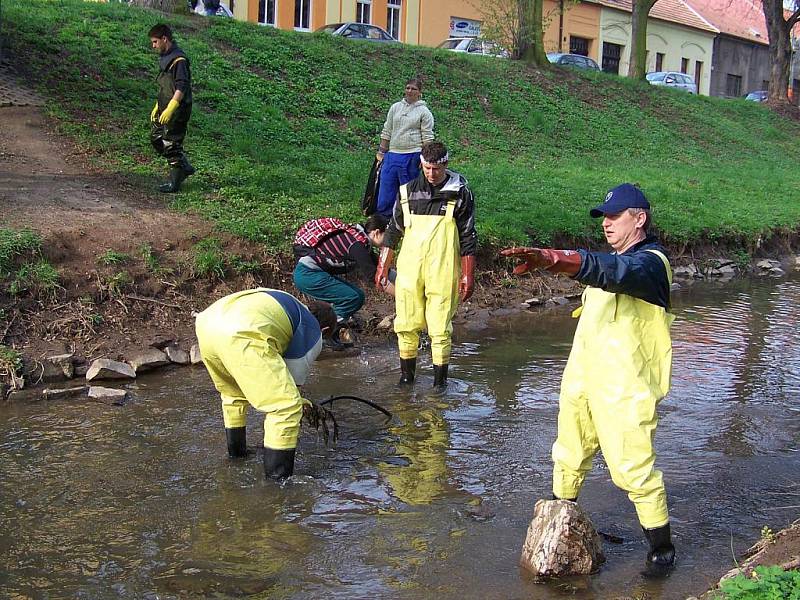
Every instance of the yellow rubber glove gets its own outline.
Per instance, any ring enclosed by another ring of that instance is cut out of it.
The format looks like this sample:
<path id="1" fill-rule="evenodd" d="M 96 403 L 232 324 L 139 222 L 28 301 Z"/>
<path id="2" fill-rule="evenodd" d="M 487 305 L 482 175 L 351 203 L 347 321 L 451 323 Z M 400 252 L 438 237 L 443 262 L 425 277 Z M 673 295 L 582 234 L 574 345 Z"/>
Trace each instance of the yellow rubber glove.
<path id="1" fill-rule="evenodd" d="M 151 122 L 155 123 L 157 119 L 158 107 L 158 102 L 156 102 L 151 112 L 150 119 Z"/>
<path id="2" fill-rule="evenodd" d="M 159 118 L 159 123 L 163 125 L 167 124 L 172 118 L 174 113 L 177 109 L 180 103 L 172 98 L 164 110 L 161 114 Z"/>

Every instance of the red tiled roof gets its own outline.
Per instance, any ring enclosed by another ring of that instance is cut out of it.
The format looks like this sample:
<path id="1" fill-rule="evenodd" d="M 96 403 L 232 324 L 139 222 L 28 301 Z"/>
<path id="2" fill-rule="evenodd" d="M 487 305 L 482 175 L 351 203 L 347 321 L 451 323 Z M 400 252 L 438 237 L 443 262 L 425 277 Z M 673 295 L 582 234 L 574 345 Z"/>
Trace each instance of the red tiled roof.
<path id="1" fill-rule="evenodd" d="M 718 28 L 722 33 L 767 45 L 769 44 L 766 22 L 761 2 L 757 0 L 687 0 L 688 4 L 707 20 Z"/>
<path id="2" fill-rule="evenodd" d="M 686 26 L 692 28 L 714 33 L 719 33 L 719 29 L 710 23 L 683 0 L 658 0 L 649 13 L 649 17 Z M 632 12 L 632 0 L 591 0 L 595 3 L 627 12 Z"/>

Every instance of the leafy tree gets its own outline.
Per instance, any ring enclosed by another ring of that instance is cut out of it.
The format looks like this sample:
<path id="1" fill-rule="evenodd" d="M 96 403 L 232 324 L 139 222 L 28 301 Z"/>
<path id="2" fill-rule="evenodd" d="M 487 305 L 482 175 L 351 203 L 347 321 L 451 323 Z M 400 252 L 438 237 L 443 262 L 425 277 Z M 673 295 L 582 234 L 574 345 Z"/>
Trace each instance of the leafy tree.
<path id="1" fill-rule="evenodd" d="M 657 0 L 633 0 L 632 9 L 631 50 L 628 72 L 628 77 L 639 79 L 644 79 L 647 67 L 646 63 L 647 49 L 646 41 L 647 29 L 647 21 L 649 13 L 656 1 Z"/>
<path id="2" fill-rule="evenodd" d="M 800 0 L 793 0 L 790 11 L 784 11 L 783 0 L 761 0 L 767 26 L 771 59 L 771 70 L 768 95 L 770 101 L 777 101 L 788 102 L 788 83 L 792 50 L 790 36 L 791 31 L 800 19 Z"/>
<path id="3" fill-rule="evenodd" d="M 543 0 L 488 0 L 481 2 L 475 2 L 473 5 L 483 17 L 482 36 L 503 45 L 514 57 L 539 65 L 548 64 L 544 48 L 544 31 Z"/>

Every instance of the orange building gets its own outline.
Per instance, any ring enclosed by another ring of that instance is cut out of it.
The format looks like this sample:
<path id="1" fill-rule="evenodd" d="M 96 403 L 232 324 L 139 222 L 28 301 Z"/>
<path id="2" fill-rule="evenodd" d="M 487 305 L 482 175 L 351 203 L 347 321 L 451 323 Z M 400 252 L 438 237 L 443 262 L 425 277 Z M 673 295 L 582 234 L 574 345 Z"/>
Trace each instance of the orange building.
<path id="1" fill-rule="evenodd" d="M 228 0 L 235 17 L 241 20 L 273 26 L 286 30 L 313 31 L 327 24 L 351 21 L 368 23 L 382 27 L 397 39 L 405 43 L 435 46 L 447 38 L 479 34 L 484 15 L 471 0 Z M 599 33 L 600 10 L 597 5 L 583 2 L 577 3 L 567 0 L 545 0 L 546 33 L 545 38 L 546 51 L 569 51 L 571 45 L 577 44 L 581 52 L 597 59 L 597 41 Z M 565 7 L 564 14 L 559 11 L 561 5 Z"/>

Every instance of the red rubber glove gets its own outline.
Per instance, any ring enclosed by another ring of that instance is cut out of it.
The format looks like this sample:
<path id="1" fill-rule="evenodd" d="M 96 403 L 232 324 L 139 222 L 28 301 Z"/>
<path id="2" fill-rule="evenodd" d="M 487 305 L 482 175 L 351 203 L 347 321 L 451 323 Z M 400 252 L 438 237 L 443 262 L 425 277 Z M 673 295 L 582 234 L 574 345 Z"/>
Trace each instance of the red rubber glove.
<path id="1" fill-rule="evenodd" d="M 474 281 L 475 259 L 475 255 L 461 256 L 461 277 L 459 283 L 459 294 L 461 302 L 464 302 L 472 296 L 474 289 Z"/>
<path id="2" fill-rule="evenodd" d="M 572 276 L 578 273 L 581 265 L 581 256 L 578 252 L 571 250 L 561 250 L 522 247 L 518 248 L 506 248 L 499 253 L 503 256 L 520 258 L 526 261 L 514 267 L 513 274 L 520 275 L 537 268 L 542 268 L 555 273 L 563 273 Z"/>
<path id="3" fill-rule="evenodd" d="M 377 288 L 383 290 L 389 282 L 389 271 L 392 266 L 394 254 L 394 251 L 388 247 L 382 247 L 380 250 L 378 264 L 376 270 L 374 281 Z"/>

